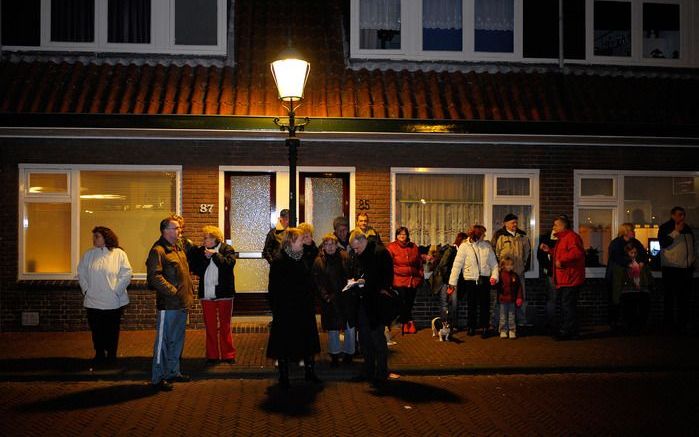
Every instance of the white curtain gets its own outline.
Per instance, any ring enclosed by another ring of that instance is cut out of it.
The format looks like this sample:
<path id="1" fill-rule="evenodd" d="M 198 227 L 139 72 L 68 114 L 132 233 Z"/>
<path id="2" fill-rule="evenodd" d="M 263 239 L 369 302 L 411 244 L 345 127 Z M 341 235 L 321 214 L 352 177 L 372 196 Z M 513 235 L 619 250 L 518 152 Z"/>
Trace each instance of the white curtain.
<path id="1" fill-rule="evenodd" d="M 429 29 L 462 29 L 462 19 L 461 0 L 423 0 L 423 27 Z"/>
<path id="2" fill-rule="evenodd" d="M 500 31 L 513 31 L 514 27 L 514 0 L 475 0 L 475 21 L 474 25 L 476 30 Z"/>
<path id="3" fill-rule="evenodd" d="M 483 175 L 396 175 L 396 227 L 405 226 L 409 229 L 412 242 L 421 245 L 443 244 L 452 242 L 458 232 L 466 231 L 471 225 L 483 222 Z"/>
<path id="4" fill-rule="evenodd" d="M 377 30 L 389 30 L 400 31 L 400 19 L 401 15 L 400 0 L 360 0 L 360 29 Z"/>

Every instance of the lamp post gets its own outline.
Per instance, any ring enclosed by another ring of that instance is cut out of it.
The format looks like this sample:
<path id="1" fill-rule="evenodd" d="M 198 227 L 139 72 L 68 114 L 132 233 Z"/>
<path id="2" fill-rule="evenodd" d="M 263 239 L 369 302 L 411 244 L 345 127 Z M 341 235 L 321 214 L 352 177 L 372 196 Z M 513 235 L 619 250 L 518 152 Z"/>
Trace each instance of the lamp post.
<path id="1" fill-rule="evenodd" d="M 288 131 L 288 137 L 284 140 L 289 152 L 289 226 L 296 227 L 296 197 L 297 193 L 296 178 L 297 151 L 301 141 L 296 136 L 296 130 L 302 130 L 310 120 L 306 116 L 301 123 L 296 123 L 295 112 L 299 106 L 302 99 L 306 82 L 310 69 L 310 64 L 292 49 L 288 48 L 280 55 L 278 60 L 271 63 L 271 71 L 277 87 L 279 99 L 283 102 L 288 102 L 288 106 L 283 105 L 288 112 L 288 122 L 284 124 L 278 116 L 273 122 L 283 131 Z"/>

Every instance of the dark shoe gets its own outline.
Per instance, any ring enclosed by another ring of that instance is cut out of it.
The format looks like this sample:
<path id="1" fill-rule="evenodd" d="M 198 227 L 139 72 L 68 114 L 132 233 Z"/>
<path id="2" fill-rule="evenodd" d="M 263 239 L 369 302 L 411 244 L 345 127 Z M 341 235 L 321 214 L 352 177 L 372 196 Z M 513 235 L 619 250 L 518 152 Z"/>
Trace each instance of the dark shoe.
<path id="1" fill-rule="evenodd" d="M 348 365 L 352 363 L 353 359 L 353 355 L 347 354 L 346 353 L 343 357 L 343 364 Z"/>
<path id="2" fill-rule="evenodd" d="M 171 383 L 166 380 L 161 380 L 160 382 L 155 384 L 151 384 L 152 389 L 156 391 L 172 391 L 174 387 Z"/>
<path id="3" fill-rule="evenodd" d="M 181 383 L 186 383 L 191 381 L 191 377 L 187 375 L 181 374 L 179 374 L 174 377 L 166 379 L 167 382 L 172 383 L 176 382 Z"/>
<path id="4" fill-rule="evenodd" d="M 214 359 L 208 359 L 205 361 L 205 365 L 208 366 L 213 366 L 217 364 L 218 362 L 218 360 Z"/>
<path id="5" fill-rule="evenodd" d="M 364 382 L 368 381 L 369 379 L 365 374 L 361 373 L 350 378 L 350 381 L 355 383 Z"/>
<path id="6" fill-rule="evenodd" d="M 330 367 L 335 368 L 337 368 L 339 365 L 339 354 L 330 354 L 331 360 Z"/>
<path id="7" fill-rule="evenodd" d="M 322 382 L 315 373 L 314 365 L 315 364 L 306 362 L 305 367 L 304 365 L 305 372 L 304 379 L 307 381 L 312 382 L 316 384 L 318 384 L 322 383 Z"/>
<path id="8" fill-rule="evenodd" d="M 468 328 L 467 333 L 468 336 L 475 336 L 476 333 L 474 328 Z"/>
<path id="9" fill-rule="evenodd" d="M 235 358 L 232 358 L 228 359 L 222 360 L 228 364 L 232 365 L 236 364 L 236 360 Z"/>
<path id="10" fill-rule="evenodd" d="M 484 339 L 485 339 L 489 338 L 490 334 L 489 330 L 487 329 L 483 329 L 481 334 L 481 338 Z"/>
<path id="11" fill-rule="evenodd" d="M 278 359 L 279 383 L 279 387 L 283 390 L 287 390 L 290 388 L 289 375 L 289 369 L 288 360 Z"/>

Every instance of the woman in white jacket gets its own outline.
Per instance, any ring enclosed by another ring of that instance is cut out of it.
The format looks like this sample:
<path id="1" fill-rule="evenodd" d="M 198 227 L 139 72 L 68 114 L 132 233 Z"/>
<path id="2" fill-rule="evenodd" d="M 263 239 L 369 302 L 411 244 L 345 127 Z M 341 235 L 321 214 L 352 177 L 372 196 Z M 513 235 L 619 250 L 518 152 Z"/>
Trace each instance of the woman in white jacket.
<path id="1" fill-rule="evenodd" d="M 92 338 L 95 351 L 94 363 L 100 363 L 106 360 L 115 361 L 122 313 L 124 306 L 130 302 L 126 290 L 132 276 L 132 270 L 126 254 L 119 246 L 118 239 L 115 233 L 109 228 L 98 226 L 92 230 L 94 247 L 84 254 L 78 266 L 78 279 L 84 298 L 84 306 L 87 311 L 88 324 L 92 332 Z"/>
<path id="2" fill-rule="evenodd" d="M 487 338 L 488 332 L 490 305 L 490 288 L 498 282 L 499 275 L 498 264 L 491 244 L 483 239 L 486 231 L 485 227 L 481 225 L 473 225 L 467 233 L 468 237 L 458 248 L 449 279 L 449 291 L 454 292 L 460 273 L 465 281 L 464 286 L 466 291 L 468 315 L 467 323 L 469 336 L 473 336 L 478 327 L 482 328 L 482 338 Z"/>

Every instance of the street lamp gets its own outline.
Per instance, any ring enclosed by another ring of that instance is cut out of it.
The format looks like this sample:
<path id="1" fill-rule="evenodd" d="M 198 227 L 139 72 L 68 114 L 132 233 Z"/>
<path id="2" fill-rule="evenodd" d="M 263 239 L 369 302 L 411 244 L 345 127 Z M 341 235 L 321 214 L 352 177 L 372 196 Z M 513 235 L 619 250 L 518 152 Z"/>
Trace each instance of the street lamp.
<path id="1" fill-rule="evenodd" d="M 303 130 L 304 126 L 311 120 L 307 117 L 300 123 L 296 123 L 295 112 L 303 98 L 304 90 L 310 69 L 310 64 L 292 49 L 288 48 L 280 55 L 278 60 L 271 63 L 271 69 L 278 91 L 279 99 L 283 102 L 288 102 L 288 106 L 282 105 L 288 110 L 288 123 L 283 123 L 278 116 L 273 122 L 283 131 L 288 131 L 288 137 L 285 141 L 289 151 L 289 226 L 296 227 L 296 173 L 297 151 L 301 141 L 295 136 L 298 129 Z"/>

